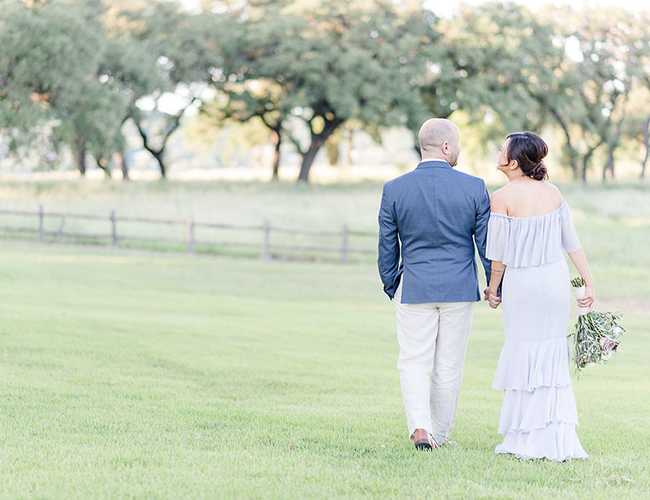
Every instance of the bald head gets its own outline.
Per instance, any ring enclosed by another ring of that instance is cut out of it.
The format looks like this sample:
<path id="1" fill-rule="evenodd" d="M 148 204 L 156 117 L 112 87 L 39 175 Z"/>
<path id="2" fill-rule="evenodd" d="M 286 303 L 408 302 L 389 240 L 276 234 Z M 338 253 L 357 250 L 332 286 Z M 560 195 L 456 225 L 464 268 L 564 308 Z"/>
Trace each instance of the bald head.
<path id="1" fill-rule="evenodd" d="M 455 166 L 460 152 L 460 132 L 457 126 L 449 120 L 440 118 L 434 118 L 427 121 L 422 125 L 418 135 L 418 139 L 422 156 L 423 159 L 432 158 L 442 159 L 450 163 L 450 165 Z"/>

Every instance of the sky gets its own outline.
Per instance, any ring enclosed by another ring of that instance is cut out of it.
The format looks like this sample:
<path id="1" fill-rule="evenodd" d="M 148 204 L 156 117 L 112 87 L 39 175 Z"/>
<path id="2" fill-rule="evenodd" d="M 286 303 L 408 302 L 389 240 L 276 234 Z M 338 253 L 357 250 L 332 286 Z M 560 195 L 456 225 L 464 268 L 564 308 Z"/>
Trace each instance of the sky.
<path id="1" fill-rule="evenodd" d="M 631 12 L 638 12 L 642 10 L 650 10 L 647 0 L 541 0 L 511 0 L 517 3 L 526 6 L 533 11 L 540 9 L 545 5 L 553 4 L 558 5 L 573 5 L 576 9 L 586 5 L 592 7 L 600 7 L 619 6 Z M 425 0 L 424 3 L 438 15 L 448 17 L 458 13 L 461 0 Z M 181 0 L 184 5 L 190 9 L 198 5 L 199 0 Z M 484 3 L 488 0 L 462 0 L 462 3 L 473 5 L 479 5 Z"/>
<path id="2" fill-rule="evenodd" d="M 605 7 L 616 6 L 621 7 L 631 12 L 638 12 L 645 9 L 650 9 L 647 1 L 643 0 L 576 0 L 572 1 L 568 0 L 514 0 L 514 3 L 524 5 L 533 11 L 537 11 L 545 5 L 573 5 L 575 9 L 587 5 L 591 7 Z M 424 3 L 439 16 L 449 17 L 459 12 L 460 0 L 428 0 Z M 463 0 L 463 3 L 470 5 L 479 5 L 485 3 L 485 0 Z"/>

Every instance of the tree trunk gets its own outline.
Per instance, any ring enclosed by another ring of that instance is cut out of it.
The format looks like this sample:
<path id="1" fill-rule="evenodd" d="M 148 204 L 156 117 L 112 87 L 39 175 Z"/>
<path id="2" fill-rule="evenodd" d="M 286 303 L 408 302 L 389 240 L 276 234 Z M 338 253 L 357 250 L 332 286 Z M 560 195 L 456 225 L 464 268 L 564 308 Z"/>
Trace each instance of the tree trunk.
<path id="1" fill-rule="evenodd" d="M 582 162 L 582 166 L 580 179 L 583 184 L 587 184 L 587 173 L 589 166 L 590 160 L 596 149 L 597 148 L 591 148 L 588 152 L 588 153 L 584 155 Z"/>
<path id="2" fill-rule="evenodd" d="M 154 157 L 158 163 L 161 176 L 162 179 L 166 179 L 166 172 L 167 170 L 166 165 L 164 161 L 164 148 L 160 149 L 162 150 L 157 151 L 149 150 L 149 151 Z"/>
<path id="3" fill-rule="evenodd" d="M 650 157 L 650 118 L 648 118 L 645 123 L 644 130 L 644 137 L 645 155 L 644 159 L 642 163 L 642 167 L 640 177 L 642 180 L 645 176 L 646 166 Z"/>
<path id="4" fill-rule="evenodd" d="M 282 140 L 280 131 L 274 131 L 275 137 L 275 146 L 274 151 L 273 162 L 272 181 L 279 181 L 279 172 L 280 156 L 281 140 Z"/>
<path id="5" fill-rule="evenodd" d="M 614 179 L 615 175 L 614 168 L 614 155 L 615 145 L 609 143 L 608 148 L 608 158 L 603 168 L 602 175 L 602 179 L 603 183 L 607 181 L 607 172 L 610 171 L 610 179 Z"/>
<path id="6" fill-rule="evenodd" d="M 580 180 L 583 184 L 587 184 L 587 180 L 586 173 L 588 169 L 589 160 L 591 155 L 590 154 L 583 156 L 582 166 L 580 174 Z"/>
<path id="7" fill-rule="evenodd" d="M 625 115 L 615 124 L 614 135 L 608 133 L 607 128 L 604 135 L 609 140 L 605 141 L 600 141 L 605 143 L 608 148 L 608 157 L 607 162 L 603 170 L 603 182 L 606 182 L 606 175 L 608 170 L 610 173 L 610 177 L 613 181 L 615 177 L 615 162 L 614 155 L 615 151 L 620 144 L 622 127 L 625 116 Z M 608 120 L 608 125 L 612 122 Z"/>
<path id="8" fill-rule="evenodd" d="M 280 154 L 282 138 L 284 115 L 280 116 L 275 122 L 269 121 L 264 112 L 255 115 L 258 116 L 266 127 L 271 130 L 271 135 L 274 142 L 274 152 L 272 168 L 272 181 L 279 181 Z"/>
<path id="9" fill-rule="evenodd" d="M 178 121 L 176 122 L 176 126 L 171 129 L 164 137 L 162 147 L 156 151 L 149 143 L 149 137 L 137 119 L 133 119 L 143 142 L 143 147 L 155 158 L 158 163 L 162 179 L 166 178 L 166 167 L 163 156 L 167 140 L 173 131 L 175 131 L 178 125 Z"/>
<path id="10" fill-rule="evenodd" d="M 129 166 L 126 157 L 125 149 L 126 149 L 125 142 L 124 145 L 119 152 L 115 153 L 114 157 L 120 167 L 121 172 L 123 181 L 130 181 L 129 170 Z M 120 127 L 120 131 L 123 137 L 124 136 L 123 131 L 124 124 L 130 119 L 132 119 L 132 114 L 129 112 L 127 112 L 122 120 Z"/>
<path id="11" fill-rule="evenodd" d="M 122 174 L 122 178 L 125 182 L 130 180 L 127 160 L 124 152 L 120 152 L 122 153 L 117 153 L 118 163 L 120 167 Z"/>
<path id="12" fill-rule="evenodd" d="M 96 157 L 96 163 L 99 168 L 104 172 L 107 177 L 107 178 L 112 179 L 111 173 L 108 164 L 103 156 L 99 155 L 101 156 Z"/>
<path id="13" fill-rule="evenodd" d="M 316 142 L 312 140 L 309 149 L 303 157 L 301 168 L 298 179 L 298 182 L 302 182 L 306 184 L 309 182 L 309 175 L 311 167 L 316 156 L 323 144 L 317 141 Z"/>
<path id="14" fill-rule="evenodd" d="M 591 158 L 595 152 L 605 141 L 602 137 L 599 142 L 594 146 L 590 148 L 588 152 L 584 155 L 582 163 L 581 181 L 586 185 L 587 179 L 587 173 L 589 165 Z"/>
<path id="15" fill-rule="evenodd" d="M 331 121 L 326 121 L 322 132 L 316 134 L 312 128 L 311 135 L 311 142 L 308 150 L 303 154 L 303 158 L 299 175 L 298 182 L 307 184 L 309 181 L 309 174 L 314 160 L 321 147 L 324 145 L 327 140 L 343 121 L 338 119 Z"/>
<path id="16" fill-rule="evenodd" d="M 150 143 L 147 133 L 142 126 L 139 119 L 135 116 L 131 116 L 137 128 L 143 142 L 143 147 L 155 158 L 158 163 L 162 178 L 165 179 L 167 169 L 164 160 L 164 152 L 168 141 L 170 137 L 180 126 L 180 122 L 186 111 L 198 98 L 194 97 L 192 100 L 188 106 L 187 106 L 176 115 L 170 116 L 171 122 L 165 131 L 162 140 L 162 145 L 158 150 L 154 150 Z"/>
<path id="17" fill-rule="evenodd" d="M 83 138 L 79 137 L 76 142 L 77 148 L 77 167 L 79 171 L 81 176 L 85 176 L 86 172 L 86 165 L 85 161 L 86 151 L 86 147 L 85 142 Z"/>

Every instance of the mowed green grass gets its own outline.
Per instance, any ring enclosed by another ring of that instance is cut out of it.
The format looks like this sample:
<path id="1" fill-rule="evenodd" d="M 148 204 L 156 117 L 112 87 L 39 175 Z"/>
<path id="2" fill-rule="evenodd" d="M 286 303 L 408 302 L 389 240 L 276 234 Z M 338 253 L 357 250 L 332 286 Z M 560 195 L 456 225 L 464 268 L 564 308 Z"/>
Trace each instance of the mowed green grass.
<path id="1" fill-rule="evenodd" d="M 182 255 L 5 241 L 0 244 L 0 498 L 15 499 L 427 498 L 556 499 L 650 498 L 650 364 L 650 270 L 647 265 L 650 231 L 646 190 L 605 190 L 588 193 L 566 189 L 597 283 L 598 309 L 624 311 L 627 333 L 620 351 L 608 364 L 588 370 L 574 385 L 581 424 L 577 432 L 591 458 L 561 464 L 544 461 L 526 462 L 493 453 L 502 394 L 490 388 L 502 341 L 502 315 L 479 303 L 469 346 L 454 439 L 459 444 L 433 453 L 416 453 L 408 440 L 396 367 L 397 349 L 392 305 L 383 295 L 373 262 L 348 265 L 257 261 L 249 259 Z M 360 188 L 355 199 L 371 199 L 371 187 Z M 261 188 L 258 197 L 287 187 Z"/>

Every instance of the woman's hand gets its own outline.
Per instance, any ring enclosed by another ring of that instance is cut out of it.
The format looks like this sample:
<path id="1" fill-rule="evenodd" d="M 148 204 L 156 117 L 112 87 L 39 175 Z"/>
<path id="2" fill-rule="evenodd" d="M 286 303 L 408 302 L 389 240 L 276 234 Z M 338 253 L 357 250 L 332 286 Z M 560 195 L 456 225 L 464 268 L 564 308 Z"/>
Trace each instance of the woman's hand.
<path id="1" fill-rule="evenodd" d="M 593 305 L 595 300 L 594 293 L 594 284 L 585 284 L 585 292 L 584 297 L 576 299 L 578 307 L 589 309 L 587 312 L 591 312 L 593 309 Z"/>
<path id="2" fill-rule="evenodd" d="M 498 295 L 498 290 L 502 282 L 506 267 L 502 262 L 496 261 L 491 261 L 491 269 L 490 278 L 484 299 L 488 301 L 491 308 L 496 309 L 501 302 L 501 299 Z"/>
<path id="3" fill-rule="evenodd" d="M 491 290 L 489 287 L 486 291 L 485 296 L 486 294 L 485 300 L 489 301 L 489 306 L 494 309 L 498 307 L 501 302 L 501 298 L 497 296 L 499 295 L 498 294 L 497 290 Z"/>
<path id="4" fill-rule="evenodd" d="M 577 305 L 582 308 L 590 312 L 593 310 L 594 297 L 594 281 L 588 266 L 584 250 L 580 249 L 574 252 L 568 254 L 585 283 L 585 292 L 584 297 L 577 299 Z"/>

